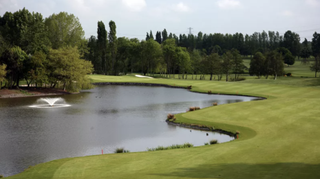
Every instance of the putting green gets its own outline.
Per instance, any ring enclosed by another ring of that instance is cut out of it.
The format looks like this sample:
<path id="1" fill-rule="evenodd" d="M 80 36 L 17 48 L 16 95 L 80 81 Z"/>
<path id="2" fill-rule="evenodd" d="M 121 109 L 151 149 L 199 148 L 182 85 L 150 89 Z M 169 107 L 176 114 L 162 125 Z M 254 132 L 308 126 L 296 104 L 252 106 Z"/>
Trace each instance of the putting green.
<path id="1" fill-rule="evenodd" d="M 231 142 L 215 145 L 164 151 L 101 155 L 57 160 L 35 166 L 17 175 L 9 177 L 10 179 L 21 178 L 25 179 L 50 178 L 121 178 L 125 179 L 132 178 L 242 178 L 289 178 L 320 178 L 320 112 L 319 108 L 320 100 L 320 89 L 316 86 L 300 86 L 301 78 L 291 79 L 290 84 L 286 83 L 289 79 L 281 79 L 275 84 L 271 83 L 237 82 L 231 83 L 225 82 L 159 79 L 139 78 L 132 76 L 113 77 L 109 76 L 91 75 L 93 82 L 137 82 L 166 84 L 185 87 L 192 84 L 192 91 L 206 92 L 210 90 L 214 93 L 237 94 L 267 97 L 266 100 L 220 105 L 182 114 L 177 115 L 177 121 L 195 124 L 203 124 L 235 132 L 240 130 L 240 138 Z M 279 84 L 283 80 L 286 85 Z"/>

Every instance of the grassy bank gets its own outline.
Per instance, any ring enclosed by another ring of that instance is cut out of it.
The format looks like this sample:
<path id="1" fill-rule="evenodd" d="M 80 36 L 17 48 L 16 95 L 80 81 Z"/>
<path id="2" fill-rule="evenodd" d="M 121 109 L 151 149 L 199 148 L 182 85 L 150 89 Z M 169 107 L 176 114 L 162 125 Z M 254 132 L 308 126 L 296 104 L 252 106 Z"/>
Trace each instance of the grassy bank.
<path id="1" fill-rule="evenodd" d="M 192 91 L 203 92 L 207 93 L 210 89 L 213 93 L 238 94 L 267 97 L 267 100 L 220 105 L 177 115 L 177 122 L 200 124 L 231 131 L 240 131 L 240 138 L 232 142 L 184 149 L 152 152 L 144 152 L 120 154 L 113 154 L 63 159 L 37 165 L 20 174 L 10 177 L 10 179 L 21 178 L 25 179 L 48 178 L 165 178 L 258 178 L 320 178 L 320 138 L 320 112 L 319 108 L 320 100 L 320 91 L 315 78 L 283 77 L 276 81 L 270 80 L 261 81 L 253 77 L 243 82 L 225 82 L 211 81 L 139 78 L 132 76 L 113 77 L 107 76 L 91 75 L 93 82 L 137 82 L 166 84 L 185 87 L 192 84 Z M 307 70 L 300 73 L 308 74 Z"/>

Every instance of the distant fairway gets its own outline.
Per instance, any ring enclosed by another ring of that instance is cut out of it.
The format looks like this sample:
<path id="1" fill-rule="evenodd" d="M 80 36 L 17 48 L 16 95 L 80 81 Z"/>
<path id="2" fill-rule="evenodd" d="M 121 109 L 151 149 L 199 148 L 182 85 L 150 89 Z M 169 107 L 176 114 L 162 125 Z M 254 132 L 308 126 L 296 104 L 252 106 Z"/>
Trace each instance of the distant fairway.
<path id="1" fill-rule="evenodd" d="M 230 131 L 240 131 L 240 139 L 230 142 L 216 145 L 164 151 L 101 155 L 84 157 L 62 159 L 53 161 L 35 166 L 17 175 L 7 178 L 14 179 L 19 178 L 23 179 L 64 178 L 120 178 L 124 179 L 135 178 L 188 178 L 192 179 L 197 178 L 269 178 L 290 179 L 294 178 L 301 179 L 320 178 L 320 109 L 319 111 L 320 97 L 319 81 L 313 77 L 313 72 L 309 71 L 308 66 L 301 65 L 298 61 L 294 66 L 286 67 L 285 71 L 293 73 L 293 77 L 282 77 L 275 81 L 270 79 L 258 79 L 248 76 L 246 81 L 236 82 L 165 79 L 155 78 L 156 79 L 140 78 L 132 76 L 122 76 L 118 77 L 97 75 L 90 76 L 93 82 L 136 82 L 166 84 L 185 87 L 192 84 L 192 91 L 202 92 L 206 93 L 210 90 L 214 93 L 251 95 L 269 98 L 265 100 L 220 105 L 203 109 L 195 112 L 190 112 L 177 115 L 177 121 L 195 124 L 203 124 Z M 163 116 L 164 121 L 167 116 Z"/>

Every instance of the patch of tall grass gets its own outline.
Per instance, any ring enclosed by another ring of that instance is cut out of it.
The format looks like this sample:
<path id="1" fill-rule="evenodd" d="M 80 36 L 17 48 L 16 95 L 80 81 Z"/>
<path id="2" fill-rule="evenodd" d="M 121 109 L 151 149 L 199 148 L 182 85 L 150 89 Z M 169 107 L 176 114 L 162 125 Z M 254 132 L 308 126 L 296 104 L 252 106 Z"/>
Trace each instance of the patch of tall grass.
<path id="1" fill-rule="evenodd" d="M 159 146 L 155 148 L 151 148 L 149 149 L 148 147 L 147 151 L 154 151 L 167 150 L 176 149 L 185 148 L 189 148 L 193 147 L 193 144 L 187 143 L 181 145 L 177 144 L 173 145 L 167 147 Z"/>

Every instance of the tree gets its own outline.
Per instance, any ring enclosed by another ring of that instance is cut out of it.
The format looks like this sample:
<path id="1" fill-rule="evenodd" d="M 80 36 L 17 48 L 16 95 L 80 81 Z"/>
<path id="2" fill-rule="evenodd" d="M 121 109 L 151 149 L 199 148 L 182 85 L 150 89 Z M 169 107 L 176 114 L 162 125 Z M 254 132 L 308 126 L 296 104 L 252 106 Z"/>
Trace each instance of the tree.
<path id="1" fill-rule="evenodd" d="M 102 21 L 98 21 L 97 36 L 97 48 L 98 50 L 97 59 L 101 59 L 96 61 L 98 62 L 93 64 L 96 65 L 97 65 L 95 69 L 99 72 L 97 73 L 107 74 L 108 71 L 107 66 L 108 65 L 109 67 L 109 62 L 108 64 L 106 60 L 107 50 L 107 31 L 106 31 L 104 23 Z"/>
<path id="2" fill-rule="evenodd" d="M 179 71 L 179 75 L 182 74 L 182 79 L 186 78 L 184 77 L 185 73 L 188 74 L 189 71 L 190 73 L 190 57 L 188 52 L 185 47 L 177 47 L 175 51 L 175 55 L 174 57 L 178 63 Z M 187 80 L 187 75 L 186 77 Z"/>
<path id="3" fill-rule="evenodd" d="M 320 70 L 320 56 L 319 55 L 315 57 L 314 63 L 310 66 L 310 70 L 315 72 L 315 78 L 317 78 L 317 74 Z"/>
<path id="4" fill-rule="evenodd" d="M 165 28 L 162 32 L 162 41 L 164 41 L 168 39 L 168 34 L 166 29 Z"/>
<path id="5" fill-rule="evenodd" d="M 292 55 L 296 57 L 297 56 L 299 56 L 300 52 L 300 38 L 299 34 L 294 33 L 289 30 L 290 31 L 288 31 L 284 34 L 283 43 L 283 47 L 287 48 L 292 54 Z"/>
<path id="6" fill-rule="evenodd" d="M 281 54 L 283 58 L 285 64 L 289 65 L 293 65 L 295 62 L 295 58 L 289 50 L 290 49 L 288 49 L 284 47 L 281 47 L 277 49 L 277 52 Z"/>
<path id="7" fill-rule="evenodd" d="M 174 58 L 176 45 L 175 40 L 176 39 L 167 39 L 167 40 L 163 42 L 162 47 L 163 54 L 164 60 L 167 65 L 167 74 L 174 74 L 177 63 L 176 59 Z"/>
<path id="8" fill-rule="evenodd" d="M 93 67 L 91 62 L 80 59 L 80 55 L 76 47 L 65 47 L 63 48 L 50 50 L 48 56 L 48 70 L 49 78 L 52 87 L 56 86 L 58 82 L 62 82 L 64 90 L 67 90 L 72 92 L 76 92 L 82 89 L 86 89 L 91 87 L 90 79 L 86 76 L 93 71 Z"/>
<path id="9" fill-rule="evenodd" d="M 117 44 L 116 29 L 116 25 L 114 21 L 110 21 L 109 24 L 110 31 L 109 32 L 109 45 L 111 53 L 112 64 L 111 73 L 114 75 L 116 75 L 116 65 L 117 61 L 116 63 L 117 49 Z"/>
<path id="10" fill-rule="evenodd" d="M 315 32 L 313 35 L 312 41 L 311 46 L 312 44 L 312 55 L 315 57 L 320 55 L 320 33 Z"/>
<path id="11" fill-rule="evenodd" d="M 309 62 L 307 59 L 311 56 L 311 52 L 312 53 L 310 48 L 309 45 L 309 44 L 306 38 L 305 38 L 304 42 L 302 44 L 302 49 L 300 55 L 303 59 L 301 62 L 301 63 L 305 64 Z"/>
<path id="12" fill-rule="evenodd" d="M 315 71 L 315 77 L 317 77 L 317 72 L 320 71 L 320 34 L 316 32 L 313 34 L 312 45 L 312 53 L 315 58 L 315 60 L 313 64 L 311 65 L 310 69 L 313 71 Z"/>
<path id="13" fill-rule="evenodd" d="M 213 53 L 208 56 L 207 56 L 205 65 L 206 65 L 208 72 L 210 75 L 210 80 L 214 79 L 213 78 L 213 74 L 217 74 L 218 76 L 218 80 L 220 79 L 219 74 L 221 74 L 221 60 L 219 55 L 217 54 L 219 53 Z"/>
<path id="14" fill-rule="evenodd" d="M 52 49 L 56 49 L 69 46 L 71 47 L 75 47 L 75 46 L 79 47 L 81 43 L 84 38 L 84 32 L 79 20 L 79 19 L 72 14 L 68 14 L 67 12 L 61 12 L 58 14 L 53 14 L 47 18 L 45 20 L 45 25 L 47 29 L 48 33 L 48 37 L 52 45 Z"/>
<path id="15" fill-rule="evenodd" d="M 251 75 L 256 75 L 260 80 L 260 78 L 263 74 L 264 69 L 265 59 L 264 55 L 260 52 L 257 52 L 251 60 L 250 64 L 249 73 Z"/>
<path id="16" fill-rule="evenodd" d="M 153 40 L 154 39 L 150 39 L 146 41 L 142 41 L 141 44 L 142 51 L 141 52 L 141 62 L 140 60 L 141 69 L 144 75 L 145 75 L 148 73 L 154 72 L 154 71 L 160 63 L 160 61 L 162 54 L 161 48 L 160 44 Z"/>
<path id="17" fill-rule="evenodd" d="M 153 40 L 154 40 L 154 37 L 152 31 L 150 29 L 150 35 L 149 33 L 150 37 L 149 38 Z"/>
<path id="18" fill-rule="evenodd" d="M 266 56 L 266 62 L 268 62 L 266 67 L 268 68 L 267 73 L 268 76 L 270 74 L 274 76 L 274 80 L 278 79 L 277 78 L 277 76 L 282 75 L 284 71 L 283 58 L 281 54 L 276 51 L 270 51 L 272 52 L 268 52 Z"/>
<path id="19" fill-rule="evenodd" d="M 3 64 L 1 65 L 0 66 L 0 90 L 2 88 L 2 84 L 5 80 L 6 72 L 7 74 L 6 67 L 8 67 L 4 64 Z"/>
<path id="20" fill-rule="evenodd" d="M 161 32 L 159 31 L 157 31 L 156 36 L 156 40 L 160 45 L 162 43 L 161 34 Z"/>
<path id="21" fill-rule="evenodd" d="M 238 50 L 237 49 L 233 49 L 231 50 L 232 56 L 232 68 L 234 75 L 235 73 L 235 77 L 234 79 L 235 81 L 238 80 L 240 74 L 244 72 L 244 71 L 247 67 L 243 64 L 243 59 L 242 59 L 240 54 Z"/>
<path id="22" fill-rule="evenodd" d="M 33 54 L 36 51 L 47 51 L 50 46 L 50 42 L 47 36 L 47 31 L 45 27 L 44 20 L 40 13 L 30 13 L 27 9 L 23 8 L 24 9 L 18 11 L 14 13 L 6 12 L 3 17 L 0 17 L 0 34 L 4 34 L 3 39 L 8 45 L 13 46 L 18 46 L 24 51 L 29 54 Z"/>
<path id="23" fill-rule="evenodd" d="M 28 59 L 24 65 L 24 77 L 29 88 L 30 84 L 35 83 L 37 88 L 39 83 L 41 87 L 43 85 L 41 84 L 47 83 L 47 78 L 48 80 L 46 68 L 47 64 L 46 58 L 46 54 L 41 51 L 37 51 Z"/>
<path id="24" fill-rule="evenodd" d="M 15 86 L 19 87 L 19 83 L 21 78 L 22 78 L 23 74 L 25 60 L 29 59 L 28 58 L 28 55 L 19 47 L 16 46 L 5 50 L 1 56 L 0 59 L 0 64 L 6 64 L 7 66 L 7 78 L 9 82 L 8 87 L 10 87 L 11 88 Z"/>
<path id="25" fill-rule="evenodd" d="M 231 70 L 233 65 L 232 61 L 233 57 L 232 53 L 229 51 L 225 53 L 222 57 L 223 60 L 222 65 L 222 69 L 224 73 L 225 75 L 226 73 L 226 81 L 229 81 L 229 76 L 230 70 Z"/>

